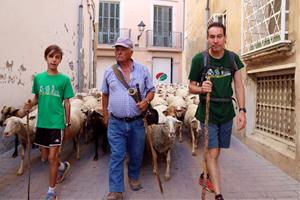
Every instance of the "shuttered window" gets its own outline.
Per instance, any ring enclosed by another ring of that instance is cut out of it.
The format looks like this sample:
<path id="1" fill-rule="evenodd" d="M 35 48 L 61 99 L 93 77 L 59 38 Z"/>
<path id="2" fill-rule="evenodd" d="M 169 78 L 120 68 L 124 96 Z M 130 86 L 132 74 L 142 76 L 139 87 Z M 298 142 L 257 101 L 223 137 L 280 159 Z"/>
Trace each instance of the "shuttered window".
<path id="1" fill-rule="evenodd" d="M 99 9 L 99 44 L 112 44 L 116 41 L 120 34 L 120 29 L 119 25 L 120 19 L 120 9 L 119 11 L 120 6 L 118 2 L 100 2 Z"/>
<path id="2" fill-rule="evenodd" d="M 172 7 L 162 6 L 155 5 L 154 7 L 154 11 L 153 40 L 153 45 L 156 46 L 168 47 L 172 47 Z"/>
<path id="3" fill-rule="evenodd" d="M 263 134 L 271 137 L 276 140 L 289 145 L 295 146 L 295 138 L 296 134 L 295 125 L 295 86 L 294 73 L 289 74 L 283 74 L 267 76 L 257 76 L 257 89 L 256 120 L 255 127 L 257 131 Z"/>

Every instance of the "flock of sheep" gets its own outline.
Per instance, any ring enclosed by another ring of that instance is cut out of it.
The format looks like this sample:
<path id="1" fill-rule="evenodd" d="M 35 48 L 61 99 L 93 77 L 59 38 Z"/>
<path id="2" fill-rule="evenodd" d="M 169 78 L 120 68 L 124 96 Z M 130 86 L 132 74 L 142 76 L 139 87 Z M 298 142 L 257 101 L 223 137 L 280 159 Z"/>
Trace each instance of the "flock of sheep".
<path id="1" fill-rule="evenodd" d="M 195 115 L 199 101 L 199 96 L 189 94 L 188 87 L 180 84 L 160 84 L 156 86 L 155 98 L 151 101 L 151 105 L 159 112 L 159 123 L 147 126 L 146 133 L 151 137 L 153 147 L 155 150 L 155 154 L 159 153 L 165 155 L 167 164 L 165 175 L 166 180 L 170 179 L 170 172 L 171 152 L 176 141 L 176 137 L 179 136 L 179 141 L 183 142 L 183 126 L 187 128 L 190 135 L 192 147 L 192 155 L 196 156 L 197 140 L 200 134 L 200 123 L 195 117 Z M 89 139 L 89 134 L 92 133 L 94 141 L 95 149 L 94 160 L 98 160 L 98 154 L 99 138 L 102 145 L 102 151 L 106 153 L 109 152 L 109 145 L 107 139 L 107 129 L 103 122 L 103 116 L 101 98 L 101 93 L 95 89 L 91 89 L 88 93 L 78 93 L 71 100 L 71 118 L 70 135 L 67 140 L 73 139 L 74 143 L 74 150 L 76 150 L 76 158 L 80 159 L 80 138 L 84 137 L 86 144 Z M 22 175 L 24 171 L 24 157 L 26 149 L 30 148 L 27 143 L 27 135 L 29 130 L 31 145 L 34 140 L 37 112 L 37 108 L 33 108 L 29 115 L 29 126 L 27 126 L 27 117 L 18 118 L 18 110 L 10 106 L 4 106 L 1 111 L 0 125 L 5 127 L 2 135 L 8 137 L 16 134 L 18 140 L 21 145 L 21 163 L 16 175 Z M 14 153 L 12 157 L 17 156 L 17 144 Z M 157 169 L 154 167 L 152 172 L 156 173 Z M 157 154 L 153 157 L 157 158 Z"/>

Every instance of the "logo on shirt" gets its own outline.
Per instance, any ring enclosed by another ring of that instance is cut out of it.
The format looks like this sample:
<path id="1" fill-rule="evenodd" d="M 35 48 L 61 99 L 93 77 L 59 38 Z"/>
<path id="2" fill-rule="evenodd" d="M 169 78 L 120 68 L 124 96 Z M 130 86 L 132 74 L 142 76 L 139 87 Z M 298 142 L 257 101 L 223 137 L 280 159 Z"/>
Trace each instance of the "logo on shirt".
<path id="1" fill-rule="evenodd" d="M 212 76 L 218 78 L 216 77 L 220 77 L 231 76 L 231 72 L 230 69 L 222 67 L 217 67 L 219 68 L 209 68 L 207 71 L 206 76 Z"/>
<path id="2" fill-rule="evenodd" d="M 39 93 L 39 95 L 43 95 L 52 96 L 60 97 L 59 91 L 56 89 L 54 85 L 46 85 L 48 86 L 43 87 L 45 86 L 40 86 Z"/>

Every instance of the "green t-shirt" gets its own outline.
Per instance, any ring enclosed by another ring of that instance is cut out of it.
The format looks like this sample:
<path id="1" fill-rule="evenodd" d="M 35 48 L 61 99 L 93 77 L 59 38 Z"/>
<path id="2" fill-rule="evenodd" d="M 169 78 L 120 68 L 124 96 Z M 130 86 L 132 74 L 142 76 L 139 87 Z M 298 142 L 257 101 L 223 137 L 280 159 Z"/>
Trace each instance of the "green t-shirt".
<path id="1" fill-rule="evenodd" d="M 63 100 L 73 97 L 74 93 L 72 87 L 69 77 L 61 73 L 54 75 L 50 75 L 46 72 L 38 74 L 34 77 L 34 82 L 32 88 L 32 93 L 38 95 L 38 112 L 37 127 L 41 128 L 56 129 L 65 129 L 65 115 L 63 103 Z"/>
<path id="2" fill-rule="evenodd" d="M 231 98 L 233 94 L 232 86 L 232 82 L 233 78 L 230 72 L 231 67 L 230 66 L 230 60 L 229 51 L 225 49 L 223 57 L 219 59 L 216 59 L 210 56 L 210 65 L 217 68 L 214 68 L 214 70 L 211 70 L 207 73 L 216 75 L 223 74 L 217 78 L 212 78 L 211 81 L 213 85 L 211 96 L 212 97 L 227 98 Z M 211 100 L 210 105 L 209 122 L 217 125 L 222 124 L 229 121 L 235 117 L 234 107 L 232 101 L 224 103 L 225 102 L 212 102 Z M 193 57 L 189 78 L 190 81 L 195 81 L 200 83 L 201 79 L 201 69 L 204 68 L 204 59 L 202 53 L 198 53 Z M 206 121 L 205 120 L 205 100 L 201 100 L 199 104 L 196 114 L 196 118 L 202 122 Z M 235 61 L 238 68 L 239 69 L 243 68 L 244 66 L 238 55 L 235 54 Z M 228 70 L 220 71 L 220 69 L 225 68 L 230 69 Z"/>

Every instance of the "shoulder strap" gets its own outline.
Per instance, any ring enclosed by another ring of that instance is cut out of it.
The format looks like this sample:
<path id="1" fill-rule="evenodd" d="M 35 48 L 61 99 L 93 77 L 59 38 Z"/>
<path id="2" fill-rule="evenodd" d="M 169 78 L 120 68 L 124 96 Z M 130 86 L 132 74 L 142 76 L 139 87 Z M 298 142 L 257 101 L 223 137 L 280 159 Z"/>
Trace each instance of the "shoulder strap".
<path id="1" fill-rule="evenodd" d="M 210 60 L 208 51 L 207 50 L 202 52 L 204 63 L 204 69 L 208 67 L 209 65 L 210 67 Z"/>
<path id="2" fill-rule="evenodd" d="M 201 70 L 201 76 L 200 83 L 202 83 L 206 78 L 205 79 L 206 73 L 210 65 L 210 60 L 208 51 L 206 51 L 208 50 L 204 51 L 201 53 L 203 57 L 203 68 Z"/>
<path id="3" fill-rule="evenodd" d="M 235 58 L 236 56 L 234 52 L 228 50 L 229 54 L 230 64 L 232 76 L 233 77 L 235 72 L 238 71 L 238 67 L 236 63 Z"/>
<path id="4" fill-rule="evenodd" d="M 119 81 L 128 89 L 130 88 L 126 81 L 125 80 L 123 75 L 117 68 L 117 64 L 114 64 L 112 67 L 115 74 Z"/>

